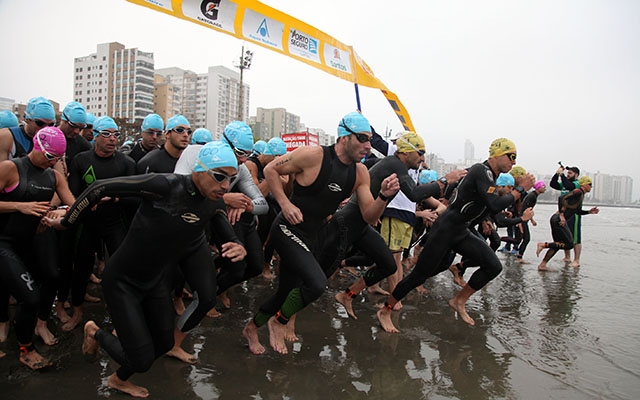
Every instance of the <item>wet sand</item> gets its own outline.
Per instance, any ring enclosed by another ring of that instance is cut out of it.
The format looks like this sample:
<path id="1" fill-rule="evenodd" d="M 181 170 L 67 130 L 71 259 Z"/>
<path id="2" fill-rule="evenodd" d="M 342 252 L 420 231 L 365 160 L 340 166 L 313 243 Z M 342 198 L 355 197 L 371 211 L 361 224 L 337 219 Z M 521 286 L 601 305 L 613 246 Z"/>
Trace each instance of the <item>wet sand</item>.
<path id="1" fill-rule="evenodd" d="M 413 292 L 403 301 L 404 311 L 393 313 L 394 322 L 401 330 L 400 334 L 385 334 L 377 324 L 375 304 L 384 299 L 378 295 L 361 295 L 354 306 L 358 320 L 349 319 L 344 310 L 332 297 L 354 279 L 345 273 L 330 281 L 328 291 L 315 303 L 300 313 L 296 330 L 301 341 L 288 345 L 290 355 L 280 356 L 268 347 L 268 330 L 264 326 L 259 334 L 267 353 L 259 356 L 251 354 L 240 332 L 274 284 L 259 278 L 230 292 L 233 307 L 218 318 L 208 318 L 188 336 L 184 348 L 197 350 L 199 361 L 194 367 L 164 356 L 156 361 L 149 373 L 133 376 L 132 381 L 148 388 L 153 399 L 416 399 L 569 399 L 580 398 L 635 399 L 640 397 L 640 324 L 627 313 L 637 316 L 635 303 L 639 273 L 632 268 L 640 238 L 640 210 L 632 211 L 632 223 L 621 227 L 630 215 L 608 208 L 584 226 L 585 249 L 582 269 L 565 268 L 557 256 L 549 265 L 554 271 L 543 273 L 536 272 L 535 241 L 550 237 L 547 220 L 553 208 L 542 204 L 526 258 L 532 263 L 518 266 L 513 256 L 499 254 L 505 268 L 500 276 L 471 299 L 468 309 L 477 326 L 471 327 L 459 320 L 446 301 L 458 291 L 447 272 L 427 282 L 428 295 Z M 48 349 L 39 339 L 36 346 L 54 360 L 54 366 L 43 372 L 32 372 L 18 362 L 13 332 L 0 348 L 9 354 L 0 361 L 0 391 L 2 399 L 57 399 L 130 398 L 107 388 L 106 379 L 117 367 L 101 349 L 99 361 L 88 365 L 80 353 L 82 329 L 66 334 L 58 333 L 62 343 Z M 99 325 L 110 326 L 102 304 L 87 306 L 86 316 L 96 317 Z M 53 323 L 56 333 L 60 324 Z"/>

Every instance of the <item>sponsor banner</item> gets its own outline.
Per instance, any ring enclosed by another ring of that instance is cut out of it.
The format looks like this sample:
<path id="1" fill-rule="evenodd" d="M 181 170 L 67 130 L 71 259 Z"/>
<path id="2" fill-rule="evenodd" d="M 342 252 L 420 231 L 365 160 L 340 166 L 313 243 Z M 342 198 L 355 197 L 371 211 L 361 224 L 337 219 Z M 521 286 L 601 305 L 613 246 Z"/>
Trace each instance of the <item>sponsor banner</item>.
<path id="1" fill-rule="evenodd" d="M 283 134 L 280 136 L 285 143 L 287 147 L 288 152 L 292 151 L 299 147 L 306 146 L 318 146 L 319 142 L 318 135 L 305 132 L 301 132 L 297 133 L 293 133 Z"/>
<path id="2" fill-rule="evenodd" d="M 324 71 L 325 72 L 356 84 L 381 90 L 403 124 L 404 129 L 414 131 L 408 112 L 394 93 L 389 91 L 385 85 L 374 75 L 372 70 L 352 48 L 320 30 L 256 0 L 127 0 L 127 1 L 171 15 L 178 18 L 193 22 L 256 44 L 280 53 Z"/>

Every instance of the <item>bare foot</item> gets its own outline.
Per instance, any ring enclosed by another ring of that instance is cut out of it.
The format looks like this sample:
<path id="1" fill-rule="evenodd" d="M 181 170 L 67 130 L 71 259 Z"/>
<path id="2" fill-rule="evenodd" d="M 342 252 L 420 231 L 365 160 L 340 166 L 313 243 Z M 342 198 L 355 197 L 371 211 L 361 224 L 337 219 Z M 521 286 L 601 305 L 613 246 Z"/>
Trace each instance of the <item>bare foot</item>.
<path id="1" fill-rule="evenodd" d="M 570 263 L 569 266 L 572 267 L 576 268 L 580 267 L 580 262 L 578 261 L 574 261 Z"/>
<path id="2" fill-rule="evenodd" d="M 243 335 L 247 340 L 251 353 L 258 355 L 263 354 L 265 350 L 264 346 L 260 343 L 258 333 L 258 328 L 252 319 L 245 327 L 242 332 Z"/>
<path id="3" fill-rule="evenodd" d="M 565 263 L 570 263 L 571 261 L 571 259 L 567 257 L 566 257 L 561 260 Z"/>
<path id="4" fill-rule="evenodd" d="M 52 334 L 47 325 L 47 321 L 45 321 L 38 319 L 34 331 L 34 335 L 41 337 L 43 341 L 46 345 L 51 346 L 58 344 L 58 339 Z"/>
<path id="5" fill-rule="evenodd" d="M 55 312 L 56 316 L 60 321 L 63 324 L 69 321 L 71 318 L 67 313 L 64 308 L 64 304 L 61 302 L 56 301 L 55 306 Z"/>
<path id="6" fill-rule="evenodd" d="M 97 277 L 93 272 L 90 276 L 90 282 L 95 284 L 99 284 L 101 283 L 101 279 Z"/>
<path id="7" fill-rule="evenodd" d="M 539 255 L 545 247 L 545 243 L 541 242 L 538 242 L 537 245 L 536 253 L 536 257 L 539 257 Z"/>
<path id="8" fill-rule="evenodd" d="M 290 319 L 288 323 L 284 326 L 286 327 L 285 340 L 289 342 L 295 342 L 299 341 L 299 339 L 296 334 L 295 332 L 295 328 L 296 314 L 294 314 Z"/>
<path id="9" fill-rule="evenodd" d="M 178 346 L 174 346 L 170 351 L 165 354 L 168 356 L 173 357 L 178 359 L 188 364 L 196 364 L 198 360 L 198 358 L 194 355 L 192 355 L 188 353 L 180 347 Z"/>
<path id="10" fill-rule="evenodd" d="M 6 341 L 7 337 L 8 337 L 9 325 L 8 321 L 6 322 L 0 322 L 0 343 L 2 343 Z"/>
<path id="11" fill-rule="evenodd" d="M 86 293 L 84 297 L 84 301 L 91 303 L 98 303 L 102 300 L 98 297 L 96 297 Z"/>
<path id="12" fill-rule="evenodd" d="M 216 308 L 212 308 L 212 309 L 208 311 L 206 315 L 209 317 L 214 318 L 220 317 L 222 314 L 219 312 L 218 312 Z"/>
<path id="13" fill-rule="evenodd" d="M 76 328 L 81 322 L 83 317 L 83 313 L 79 309 L 74 307 L 74 313 L 73 315 L 67 322 L 62 325 L 61 329 L 65 332 L 69 332 Z"/>
<path id="14" fill-rule="evenodd" d="M 466 285 L 466 281 L 464 280 L 463 275 L 457 265 L 458 264 L 451 264 L 449 268 L 450 271 L 453 275 L 453 280 L 456 285 L 463 287 Z"/>
<path id="15" fill-rule="evenodd" d="M 430 292 L 424 286 L 420 285 L 416 287 L 417 292 L 423 295 L 426 295 Z"/>
<path id="16" fill-rule="evenodd" d="M 344 268 L 343 266 L 343 270 L 354 277 L 358 277 L 359 275 L 358 271 L 356 267 L 349 266 L 345 266 Z"/>
<path id="17" fill-rule="evenodd" d="M 99 345 L 95 337 L 96 332 L 99 328 L 94 321 L 88 321 L 84 326 L 84 337 L 82 345 L 82 352 L 85 357 L 89 360 L 95 359 L 98 353 Z"/>
<path id="18" fill-rule="evenodd" d="M 400 311 L 403 307 L 402 303 L 399 301 L 393 306 L 393 310 L 396 311 Z"/>
<path id="19" fill-rule="evenodd" d="M 460 304 L 455 297 L 451 299 L 448 302 L 451 308 L 452 308 L 458 313 L 462 320 L 471 326 L 475 326 L 475 321 L 470 317 L 466 311 L 465 304 L 465 303 Z"/>
<path id="20" fill-rule="evenodd" d="M 180 316 L 184 313 L 185 309 L 185 306 L 183 301 L 182 298 L 173 297 L 175 298 L 173 300 L 174 304 L 174 308 L 176 315 Z"/>
<path id="21" fill-rule="evenodd" d="M 547 263 L 543 262 L 539 264 L 538 269 L 540 271 L 548 271 Z"/>
<path id="22" fill-rule="evenodd" d="M 51 366 L 52 364 L 50 361 L 40 355 L 36 350 L 33 350 L 28 352 L 20 354 L 19 358 L 20 362 L 27 366 L 33 370 L 37 370 Z"/>
<path id="23" fill-rule="evenodd" d="M 110 375 L 107 381 L 107 385 L 111 388 L 128 394 L 134 397 L 141 398 L 145 398 L 149 396 L 149 392 L 145 387 L 135 385 L 128 381 L 123 381 L 117 377 L 116 373 Z"/>
<path id="24" fill-rule="evenodd" d="M 374 294 L 378 294 L 385 295 L 385 296 L 389 295 L 389 292 L 381 288 L 379 284 L 375 284 L 375 285 L 368 287 L 367 290 L 370 293 Z"/>
<path id="25" fill-rule="evenodd" d="M 224 308 L 229 309 L 231 305 L 231 302 L 226 292 L 224 292 L 219 295 L 219 297 L 221 302 Z"/>
<path id="26" fill-rule="evenodd" d="M 398 333 L 399 331 L 393 324 L 391 320 L 391 311 L 384 307 L 377 311 L 377 317 L 384 331 L 391 333 Z"/>
<path id="27" fill-rule="evenodd" d="M 265 265 L 262 274 L 261 274 L 263 278 L 269 280 L 273 280 L 275 277 L 272 271 L 271 270 L 270 265 L 269 263 L 265 263 Z"/>
<path id="28" fill-rule="evenodd" d="M 517 258 L 516 261 L 519 264 L 528 264 L 530 263 L 522 258 Z"/>
<path id="29" fill-rule="evenodd" d="M 287 354 L 288 352 L 285 341 L 286 330 L 286 326 L 277 321 L 273 315 L 269 320 L 267 324 L 269 329 L 270 339 L 270 344 L 273 349 L 277 352 L 281 354 Z"/>
<path id="30" fill-rule="evenodd" d="M 353 299 L 345 292 L 344 291 L 340 291 L 334 296 L 335 300 L 343 306 L 346 310 L 348 315 L 355 319 L 357 319 L 357 318 L 353 310 L 352 303 Z"/>
<path id="31" fill-rule="evenodd" d="M 183 288 L 182 294 L 182 298 L 186 298 L 189 299 L 193 298 L 193 295 L 185 288 Z"/>

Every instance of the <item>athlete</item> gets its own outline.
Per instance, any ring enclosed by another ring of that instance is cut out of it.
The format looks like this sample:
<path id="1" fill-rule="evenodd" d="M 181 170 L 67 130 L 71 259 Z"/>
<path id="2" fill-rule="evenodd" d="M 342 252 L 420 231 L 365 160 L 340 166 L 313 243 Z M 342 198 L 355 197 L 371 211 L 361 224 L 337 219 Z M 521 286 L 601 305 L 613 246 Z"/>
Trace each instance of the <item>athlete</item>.
<path id="1" fill-rule="evenodd" d="M 578 181 L 579 187 L 560 197 L 558 201 L 558 211 L 551 216 L 550 220 L 553 242 L 538 242 L 536 253 L 538 257 L 542 250 L 546 248 L 549 249 L 537 269 L 543 271 L 549 270 L 547 264 L 559 249 L 570 250 L 574 245 L 574 241 L 571 229 L 568 225 L 568 222 L 573 215 L 599 214 L 599 207 L 594 207 L 589 210 L 583 210 L 582 205 L 585 194 L 590 192 L 592 188 L 592 180 L 587 176 L 582 176 Z"/>
<path id="2" fill-rule="evenodd" d="M 42 242 L 38 240 L 39 232 L 43 230 L 42 217 L 48 214 L 64 215 L 65 211 L 52 211 L 51 201 L 55 193 L 67 205 L 72 204 L 74 199 L 63 176 L 51 168 L 63 156 L 66 145 L 63 133 L 57 127 L 45 127 L 35 134 L 33 148 L 26 157 L 0 162 L 0 293 L 4 296 L 12 295 L 18 302 L 14 319 L 14 325 L 20 351 L 19 360 L 33 370 L 49 366 L 50 362 L 37 352 L 32 341 L 34 330 L 48 344 L 56 344 L 57 340 L 48 329 L 46 325 L 55 294 L 55 282 L 57 275 L 56 257 L 49 257 L 53 253 L 40 245 L 55 246 L 55 240 Z M 8 320 L 6 304 L 2 304 L 0 322 L 5 328 Z"/>
<path id="3" fill-rule="evenodd" d="M 480 268 L 476 270 L 469 281 L 453 299 L 449 300 L 449 304 L 468 325 L 475 325 L 474 321 L 468 314 L 465 308 L 466 303 L 470 296 L 484 286 L 501 272 L 502 266 L 496 254 L 481 239 L 470 232 L 468 228 L 469 223 L 485 214 L 495 214 L 523 196 L 523 193 L 533 185 L 533 176 L 527 174 L 519 180 L 518 184 L 510 194 L 498 196 L 495 182 L 498 175 L 503 172 L 508 172 L 516 162 L 517 152 L 515 144 L 508 139 L 500 138 L 492 142 L 489 151 L 489 159 L 484 162 L 473 165 L 457 187 L 445 212 L 436 219 L 415 267 L 412 272 L 403 279 L 386 301 L 385 306 L 378 311 L 378 318 L 384 330 L 388 332 L 399 332 L 391 320 L 391 311 L 394 305 L 403 298 L 414 288 L 421 284 L 428 278 L 448 269 L 450 250 L 454 251 L 466 257 L 480 261 Z"/>
<path id="4" fill-rule="evenodd" d="M 129 152 L 124 152 L 137 163 L 141 159 L 148 153 L 158 149 L 160 146 L 160 141 L 164 133 L 164 122 L 161 116 L 157 114 L 148 114 L 143 120 L 141 127 L 142 130 L 141 135 L 141 139 L 135 143 Z"/>
<path id="5" fill-rule="evenodd" d="M 157 151 L 153 151 L 149 152 L 137 162 L 136 168 L 137 174 L 156 173 L 173 173 L 177 162 L 181 154 L 187 147 L 190 141 L 190 136 L 192 132 L 189 121 L 183 116 L 178 114 L 168 119 L 166 126 L 166 143 Z M 159 122 L 153 117 L 150 121 L 155 120 L 159 127 Z"/>
<path id="6" fill-rule="evenodd" d="M 230 147 L 219 142 L 211 142 L 201 149 L 196 167 L 191 175 L 150 174 L 101 180 L 82 192 L 63 220 L 46 219 L 48 223 L 57 228 L 77 224 L 83 215 L 104 196 L 116 197 L 135 196 L 142 198 L 142 203 L 135 216 L 125 241 L 109 259 L 103 277 L 103 291 L 118 337 L 107 330 L 100 329 L 93 320 L 86 323 L 84 329 L 83 353 L 88 356 L 95 356 L 100 345 L 121 367 L 107 379 L 107 385 L 136 397 L 146 397 L 150 394 L 146 388 L 130 383 L 129 378 L 135 373 L 147 372 L 156 358 L 171 350 L 174 340 L 174 326 L 170 288 L 167 278 L 176 265 L 197 266 L 188 270 L 201 274 L 197 279 L 212 286 L 206 291 L 209 295 L 194 293 L 193 309 L 188 308 L 178 321 L 178 328 L 191 329 L 204 316 L 195 314 L 199 302 L 215 304 L 215 270 L 203 229 L 213 217 L 219 235 L 229 238 L 221 247 L 221 256 L 237 261 L 245 256 L 245 250 L 236 240 L 220 200 L 236 176 L 237 162 Z M 171 232 L 171 238 L 167 241 L 167 232 Z"/>
<path id="7" fill-rule="evenodd" d="M 355 192 L 358 196 L 358 203 L 364 220 L 368 223 L 376 223 L 386 204 L 384 198 L 396 193 L 400 186 L 395 176 L 385 181 L 379 191 L 382 195 L 374 199 L 369 188 L 369 175 L 365 166 L 358 162 L 370 152 L 371 129 L 368 120 L 359 113 L 353 112 L 346 115 L 338 124 L 338 139 L 334 146 L 301 147 L 271 163 L 265 167 L 264 174 L 272 193 L 282 210 L 272 225 L 270 239 L 280 257 L 280 278 L 277 292 L 261 306 L 259 311 L 243 330 L 243 334 L 248 341 L 250 350 L 253 354 L 262 354 L 265 350 L 259 341 L 258 328 L 268 323 L 271 347 L 277 352 L 283 354 L 288 352 L 285 341 L 288 320 L 319 297 L 325 290 L 327 279 L 322 267 L 314 257 L 314 251 L 319 244 L 320 232 L 325 226 L 327 217 L 335 211 L 340 203 Z M 291 197 L 287 196 L 281 182 L 280 175 L 295 174 Z"/>
<path id="8" fill-rule="evenodd" d="M 24 156 L 31 150 L 33 137 L 38 131 L 46 126 L 54 126 L 56 122 L 55 111 L 52 104 L 48 100 L 43 97 L 34 97 L 27 102 L 24 118 L 24 124 L 17 126 L 0 129 L 0 161 Z"/>
<path id="9" fill-rule="evenodd" d="M 533 209 L 537 203 L 538 196 L 546 191 L 546 186 L 545 181 L 539 180 L 534 183 L 533 190 L 527 194 L 522 202 L 522 209 L 525 210 L 529 208 Z M 537 226 L 537 222 L 532 217 L 531 221 L 523 221 L 521 225 L 523 230 L 522 233 L 522 241 L 518 247 L 518 253 L 516 261 L 520 263 L 528 263 L 523 258 L 524 253 L 530 241 L 531 236 L 530 235 L 529 222 L 534 226 Z"/>
<path id="10" fill-rule="evenodd" d="M 560 166 L 552 177 L 549 184 L 550 187 L 559 191 L 561 196 L 566 194 L 574 189 L 580 186 L 578 181 L 580 174 L 580 170 L 577 166 L 569 167 Z M 571 260 L 571 251 L 567 249 L 564 252 L 564 257 L 563 261 L 574 267 L 579 266 L 582 247 L 581 242 L 581 215 L 576 214 L 567 221 L 567 225 L 571 231 L 573 236 L 574 244 L 573 248 L 574 252 L 574 261 Z"/>

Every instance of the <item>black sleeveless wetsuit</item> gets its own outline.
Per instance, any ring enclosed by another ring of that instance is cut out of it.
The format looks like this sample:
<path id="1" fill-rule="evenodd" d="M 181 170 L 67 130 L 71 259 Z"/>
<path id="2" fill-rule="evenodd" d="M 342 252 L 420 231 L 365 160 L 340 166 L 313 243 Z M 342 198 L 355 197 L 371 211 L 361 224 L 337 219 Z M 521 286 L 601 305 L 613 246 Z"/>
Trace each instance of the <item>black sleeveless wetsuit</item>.
<path id="1" fill-rule="evenodd" d="M 314 252 L 322 236 L 321 232 L 326 228 L 326 218 L 334 212 L 342 201 L 351 195 L 356 181 L 356 164 L 344 164 L 338 159 L 334 146 L 323 147 L 324 154 L 320 171 L 315 181 L 309 186 L 301 186 L 295 181 L 290 201 L 302 211 L 304 222 L 292 226 L 280 212 L 271 228 L 270 239 L 280 258 L 280 277 L 278 290 L 275 295 L 262 305 L 254 320 L 257 326 L 261 326 L 268 321 L 269 317 L 280 310 L 283 316 L 287 319 L 319 297 L 325 290 L 327 279 L 322 268 L 314 256 Z"/>
<path id="2" fill-rule="evenodd" d="M 16 334 L 19 343 L 24 344 L 31 342 L 42 298 L 48 298 L 47 312 L 49 312 L 55 296 L 55 281 L 58 277 L 56 259 L 49 257 L 50 253 L 39 247 L 36 232 L 42 218 L 13 211 L 13 213 L 0 213 L 0 292 L 3 300 L 0 322 L 8 322 L 7 307 L 9 293 L 19 302 L 14 318 Z M 51 168 L 43 169 L 34 166 L 27 156 L 12 160 L 16 165 L 19 176 L 19 185 L 8 193 L 0 193 L 0 201 L 24 202 L 43 201 L 51 201 L 56 189 L 56 176 Z M 40 289 L 42 281 L 53 280 L 46 290 L 41 296 Z M 42 319 L 47 320 L 48 313 Z M 50 241 L 51 246 L 56 243 Z"/>

